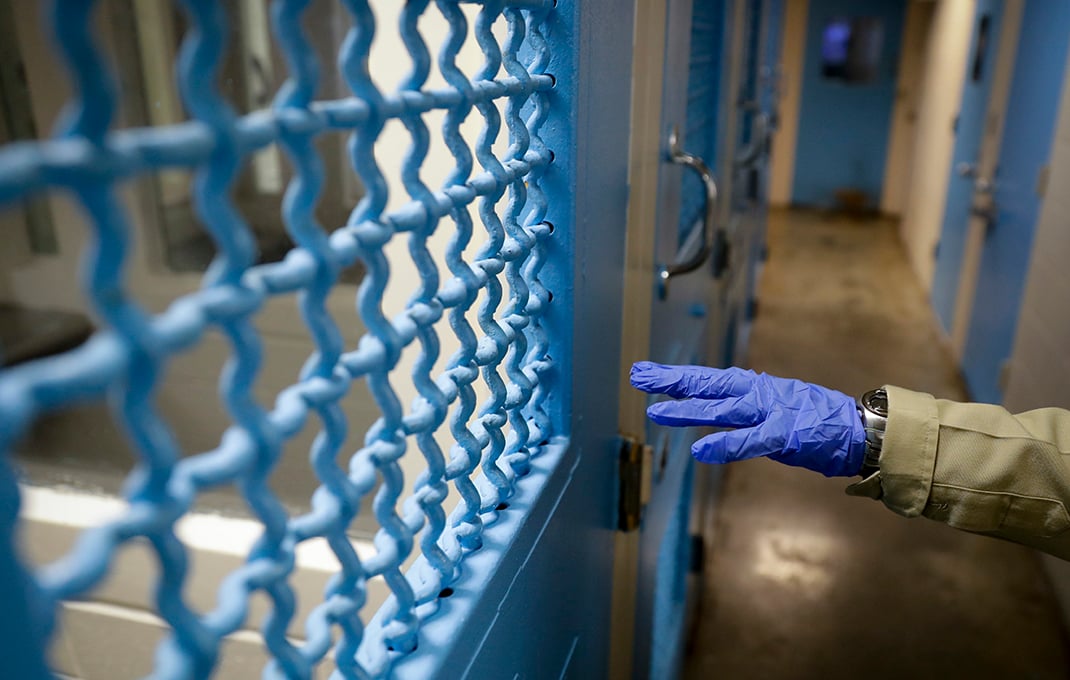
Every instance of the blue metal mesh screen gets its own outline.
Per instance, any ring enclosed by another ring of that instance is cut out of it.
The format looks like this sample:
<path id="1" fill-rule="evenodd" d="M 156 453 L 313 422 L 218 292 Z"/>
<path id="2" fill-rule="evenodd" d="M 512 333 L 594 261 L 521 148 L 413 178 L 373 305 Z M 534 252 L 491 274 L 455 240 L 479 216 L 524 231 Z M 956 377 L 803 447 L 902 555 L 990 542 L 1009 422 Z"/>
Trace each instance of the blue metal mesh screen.
<path id="1" fill-rule="evenodd" d="M 318 65 L 301 20 L 309 0 L 278 0 L 272 4 L 272 38 L 288 64 L 289 78 L 267 109 L 239 116 L 215 86 L 233 19 L 217 0 L 182 1 L 188 24 L 175 76 L 190 122 L 164 127 L 113 131 L 120 92 L 92 28 L 94 1 L 57 1 L 48 27 L 76 91 L 61 129 L 51 140 L 16 143 L 0 149 L 0 207 L 53 190 L 73 196 L 82 208 L 91 243 L 84 254 L 83 293 L 102 329 L 76 349 L 0 372 L 0 466 L 10 466 L 12 446 L 40 416 L 83 402 L 107 400 L 137 455 L 137 466 L 126 483 L 127 510 L 120 519 L 84 532 L 69 554 L 56 564 L 27 567 L 35 587 L 33 598 L 52 630 L 59 601 L 87 595 L 105 577 L 118 550 L 133 539 L 148 541 L 158 559 L 154 608 L 172 630 L 155 655 L 160 677 L 204 676 L 217 663 L 223 637 L 245 624 L 251 595 L 262 591 L 273 605 L 261 628 L 274 673 L 303 678 L 331 652 L 342 677 L 374 677 L 388 672 L 392 658 L 415 647 L 422 618 L 433 615 L 440 592 L 457 579 L 466 553 L 479 547 L 483 524 L 492 521 L 552 427 L 545 409 L 551 346 L 541 320 L 551 296 L 538 277 L 553 226 L 544 221 L 548 200 L 539 184 L 554 156 L 539 136 L 549 105 L 548 44 L 542 29 L 553 0 L 484 1 L 472 28 L 455 0 L 411 0 L 403 9 L 399 29 L 412 68 L 397 92 L 380 92 L 368 63 L 377 28 L 368 0 L 343 1 L 353 23 L 337 58 L 351 97 L 317 101 Z M 218 250 L 199 291 L 179 297 L 160 315 L 140 307 L 125 281 L 132 224 L 118 193 L 124 182 L 165 170 L 191 172 L 196 218 Z M 246 561 L 220 584 L 214 610 L 195 612 L 182 596 L 190 558 L 174 527 L 205 489 L 236 486 L 264 532 Z M 171 359 L 195 346 L 209 332 L 221 332 L 229 341 L 230 357 L 218 381 L 232 424 L 215 449 L 182 458 L 153 397 Z M 288 235 L 296 245 L 281 262 L 259 265 L 250 226 L 230 197 L 231 184 L 254 152 L 277 144 L 293 169 L 281 211 Z M 267 406 L 250 391 L 261 369 L 262 340 L 252 323 L 268 297 L 293 296 L 316 349 L 295 382 Z M 326 171 L 313 143 L 323 134 L 349 133 L 348 155 L 367 193 L 341 229 L 327 230 L 314 217 Z M 308 457 L 321 483 L 306 514 L 291 517 L 267 484 L 285 443 L 311 419 L 321 431 Z M 296 642 L 285 634 L 296 610 L 291 583 L 298 543 L 324 537 L 342 567 L 305 623 L 306 640 Z M 359 260 L 366 271 L 355 306 L 369 332 L 353 346 L 344 340 L 324 303 L 341 270 Z M 401 120 L 411 137 L 399 179 L 410 199 L 401 209 L 387 211 L 388 183 L 376 160 L 374 144 L 386 121 Z M 386 318 L 381 301 L 392 270 L 383 247 L 402 237 L 420 278 L 403 314 Z M 340 406 L 355 381 L 365 381 L 382 415 L 356 452 L 339 451 L 348 427 Z M 365 498 L 374 493 L 375 556 L 361 560 L 345 533 Z M 430 188 L 420 177 L 431 134 L 441 134 L 456 164 L 444 186 Z M 440 12 L 451 28 L 443 45 L 427 46 L 416 24 L 425 12 Z M 432 372 L 439 355 L 438 320 L 446 318 L 461 347 L 439 375 Z M 383 576 L 393 594 L 375 617 L 364 607 L 367 580 Z M 455 57 L 472 31 L 485 61 L 476 73 L 463 73 Z M 427 464 L 408 498 L 399 459 L 420 456 Z M 436 230 L 448 230 L 447 270 L 441 272 L 426 243 Z M 479 116 L 484 132 L 471 147 L 459 130 L 468 116 Z M 394 370 L 405 347 L 418 347 L 419 358 L 411 375 Z M 412 381 L 421 397 L 406 409 L 391 386 Z M 448 89 L 426 89 L 434 48 Z M 501 158 L 491 151 L 502 121 L 500 100 L 510 144 Z M 422 116 L 431 110 L 446 112 L 441 132 L 429 128 Z M 443 502 L 452 487 L 462 500 L 449 516 Z M 498 20 L 507 24 L 507 38 L 499 43 L 490 27 Z M 444 452 L 434 435 L 446 429 L 454 445 Z M 486 244 L 466 260 L 466 246 L 476 237 Z M 407 572 L 401 568 L 414 552 L 423 557 Z M 477 401 L 479 382 L 490 396 Z"/>

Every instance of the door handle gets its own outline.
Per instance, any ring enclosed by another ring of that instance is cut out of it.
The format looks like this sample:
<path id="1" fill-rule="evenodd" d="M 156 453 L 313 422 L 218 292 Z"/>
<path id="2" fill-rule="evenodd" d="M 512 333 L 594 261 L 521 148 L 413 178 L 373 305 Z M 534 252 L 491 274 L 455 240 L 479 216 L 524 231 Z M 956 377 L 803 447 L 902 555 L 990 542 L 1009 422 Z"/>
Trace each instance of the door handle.
<path id="1" fill-rule="evenodd" d="M 989 204 L 983 206 L 975 204 L 970 205 L 970 215 L 982 220 L 984 224 L 986 238 L 991 235 L 995 228 L 998 217 L 998 210 L 995 204 L 990 202 Z"/>
<path id="2" fill-rule="evenodd" d="M 996 209 L 994 205 L 981 206 L 975 205 L 971 205 L 970 210 L 971 215 L 982 219 L 988 222 L 994 221 L 997 213 Z"/>
<path id="3" fill-rule="evenodd" d="M 686 152 L 680 147 L 677 129 L 674 127 L 669 136 L 669 159 L 672 163 L 682 165 L 697 173 L 702 181 L 705 197 L 702 228 L 702 243 L 700 248 L 689 257 L 681 261 L 679 252 L 675 262 L 659 269 L 659 298 L 666 298 L 669 281 L 672 277 L 692 272 L 701 267 L 711 254 L 719 245 L 721 250 L 725 250 L 724 234 L 716 229 L 716 205 L 718 190 L 715 178 L 707 165 L 700 157 Z M 717 271 L 715 277 L 721 274 Z"/>
<path id="4" fill-rule="evenodd" d="M 956 174 L 964 178 L 974 180 L 974 187 L 975 193 L 985 195 L 990 195 L 995 191 L 996 183 L 993 179 L 981 176 L 981 172 L 977 163 L 961 162 L 955 166 Z"/>
<path id="5" fill-rule="evenodd" d="M 961 177 L 968 178 L 977 178 L 979 170 L 977 164 L 963 161 L 956 164 L 955 169 L 956 173 Z"/>
<path id="6" fill-rule="evenodd" d="M 734 159 L 734 164 L 737 169 L 743 169 L 753 166 L 762 156 L 768 148 L 771 135 L 771 122 L 769 116 L 763 112 L 754 117 L 754 140 Z"/>

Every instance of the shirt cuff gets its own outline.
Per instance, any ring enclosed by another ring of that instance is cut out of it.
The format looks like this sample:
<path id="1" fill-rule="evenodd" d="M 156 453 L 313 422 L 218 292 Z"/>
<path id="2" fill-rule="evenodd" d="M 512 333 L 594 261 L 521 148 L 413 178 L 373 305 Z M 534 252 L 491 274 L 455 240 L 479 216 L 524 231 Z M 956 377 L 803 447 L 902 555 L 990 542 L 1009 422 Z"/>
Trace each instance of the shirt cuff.
<path id="1" fill-rule="evenodd" d="M 930 395 L 893 386 L 885 386 L 888 395 L 889 413 L 880 459 L 880 472 L 849 486 L 846 492 L 850 495 L 882 499 L 886 506 L 899 514 L 910 517 L 920 515 L 928 502 L 933 479 L 939 431 L 939 424 L 935 399 Z"/>

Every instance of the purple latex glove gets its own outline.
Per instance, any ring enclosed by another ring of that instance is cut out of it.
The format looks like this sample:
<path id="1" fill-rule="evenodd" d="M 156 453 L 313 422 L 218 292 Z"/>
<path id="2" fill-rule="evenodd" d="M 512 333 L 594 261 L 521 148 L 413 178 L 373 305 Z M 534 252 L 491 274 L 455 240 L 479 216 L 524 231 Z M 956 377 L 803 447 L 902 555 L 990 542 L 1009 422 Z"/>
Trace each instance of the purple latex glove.
<path id="1" fill-rule="evenodd" d="M 702 463 L 723 463 L 763 456 L 791 465 L 804 467 L 828 476 L 853 476 L 860 471 L 865 449 L 865 433 L 854 399 L 840 392 L 797 380 L 780 378 L 737 368 L 717 369 L 698 366 L 672 366 L 640 361 L 632 366 L 630 377 L 631 384 L 644 392 L 667 395 L 680 400 L 656 403 L 648 408 L 647 414 L 655 423 L 671 426 L 711 426 L 735 429 L 713 433 L 696 441 L 691 448 L 692 455 Z"/>

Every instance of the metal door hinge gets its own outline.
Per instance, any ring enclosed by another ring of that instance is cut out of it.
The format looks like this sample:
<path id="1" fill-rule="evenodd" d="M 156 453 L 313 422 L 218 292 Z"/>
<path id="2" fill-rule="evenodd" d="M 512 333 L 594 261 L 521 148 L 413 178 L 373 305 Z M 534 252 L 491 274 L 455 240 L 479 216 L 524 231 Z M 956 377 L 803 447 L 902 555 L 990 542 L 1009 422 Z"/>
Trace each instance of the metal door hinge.
<path id="1" fill-rule="evenodd" d="M 649 487 L 649 477 L 644 474 L 644 459 L 651 457 L 650 447 L 640 442 L 635 436 L 621 435 L 619 439 L 618 470 L 618 510 L 617 529 L 623 532 L 630 532 L 638 529 L 641 523 L 642 513 L 648 494 L 644 487 Z"/>
<path id="2" fill-rule="evenodd" d="M 1006 359 L 1000 363 L 997 382 L 998 387 L 1001 393 L 1006 394 L 1010 383 L 1012 368 L 1012 363 L 1010 359 Z"/>
<path id="3" fill-rule="evenodd" d="M 1051 168 L 1050 164 L 1046 164 L 1039 170 L 1035 188 L 1035 192 L 1038 198 L 1042 200 L 1045 198 L 1049 182 Z"/>

